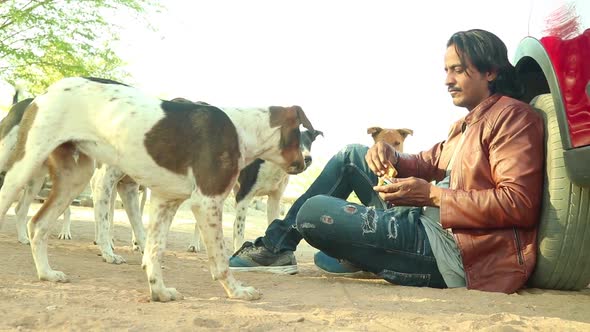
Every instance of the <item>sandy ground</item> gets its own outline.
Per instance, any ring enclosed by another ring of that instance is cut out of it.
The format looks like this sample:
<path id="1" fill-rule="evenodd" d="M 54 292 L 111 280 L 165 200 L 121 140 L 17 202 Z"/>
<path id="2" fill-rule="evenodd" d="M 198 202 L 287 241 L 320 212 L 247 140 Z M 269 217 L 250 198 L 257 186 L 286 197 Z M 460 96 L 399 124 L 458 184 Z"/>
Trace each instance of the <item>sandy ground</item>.
<path id="1" fill-rule="evenodd" d="M 251 302 L 227 299 L 221 286 L 210 278 L 205 252 L 191 253 L 185 251 L 194 225 L 190 214 L 187 210 L 180 211 L 170 233 L 168 250 L 164 257 L 165 281 L 169 287 L 176 287 L 184 296 L 183 300 L 167 303 L 149 302 L 146 277 L 140 267 L 141 257 L 130 248 L 130 228 L 123 210 L 117 210 L 115 235 L 116 251 L 127 259 L 127 264 L 113 265 L 104 263 L 93 244 L 94 228 L 91 209 L 73 207 L 72 240 L 64 241 L 56 239 L 62 224 L 60 219 L 53 227 L 49 242 L 49 257 L 53 268 L 64 271 L 71 279 L 70 283 L 60 284 L 38 281 L 29 246 L 17 243 L 12 212 L 0 233 L 0 252 L 2 259 L 0 278 L 0 330 L 58 330 L 91 331 L 120 330 L 143 331 L 189 330 L 256 331 L 495 331 L 590 331 L 590 288 L 577 292 L 570 292 L 530 289 L 509 295 L 457 289 L 443 290 L 395 286 L 379 280 L 359 280 L 322 276 L 313 265 L 314 249 L 303 243 L 296 254 L 299 262 L 300 274 L 292 276 L 283 276 L 254 273 L 236 273 L 238 279 L 263 291 L 263 299 Z M 253 238 L 263 232 L 266 222 L 263 212 L 252 210 L 247 225 L 247 238 Z M 227 245 L 234 215 L 226 212 L 224 226 Z"/>

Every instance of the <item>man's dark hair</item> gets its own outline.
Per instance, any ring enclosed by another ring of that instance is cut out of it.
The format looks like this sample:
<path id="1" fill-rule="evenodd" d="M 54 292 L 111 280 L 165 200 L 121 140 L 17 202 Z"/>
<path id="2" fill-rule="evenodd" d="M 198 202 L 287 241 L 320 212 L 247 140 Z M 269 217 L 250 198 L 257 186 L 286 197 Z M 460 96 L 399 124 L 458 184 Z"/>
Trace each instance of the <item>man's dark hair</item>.
<path id="1" fill-rule="evenodd" d="M 492 72 L 496 72 L 497 76 L 495 80 L 489 83 L 489 88 L 491 93 L 500 93 L 518 99 L 524 94 L 523 88 L 518 79 L 514 66 L 508 60 L 506 44 L 493 33 L 479 29 L 474 29 L 466 31 L 461 31 L 453 34 L 447 43 L 447 47 L 454 45 L 456 49 L 463 67 L 466 68 L 465 58 L 467 57 L 476 69 L 481 73 Z"/>

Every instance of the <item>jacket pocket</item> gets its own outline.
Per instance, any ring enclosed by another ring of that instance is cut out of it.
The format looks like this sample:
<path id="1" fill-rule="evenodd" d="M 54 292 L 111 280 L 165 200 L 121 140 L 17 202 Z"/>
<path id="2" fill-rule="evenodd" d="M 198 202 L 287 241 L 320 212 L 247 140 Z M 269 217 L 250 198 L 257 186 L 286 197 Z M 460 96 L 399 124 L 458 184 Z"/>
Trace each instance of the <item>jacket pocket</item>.
<path id="1" fill-rule="evenodd" d="M 513 229 L 515 237 L 516 248 L 518 261 L 519 265 L 523 265 L 524 263 L 524 258 L 522 252 L 522 247 L 521 243 L 520 236 L 516 227 L 513 227 Z"/>

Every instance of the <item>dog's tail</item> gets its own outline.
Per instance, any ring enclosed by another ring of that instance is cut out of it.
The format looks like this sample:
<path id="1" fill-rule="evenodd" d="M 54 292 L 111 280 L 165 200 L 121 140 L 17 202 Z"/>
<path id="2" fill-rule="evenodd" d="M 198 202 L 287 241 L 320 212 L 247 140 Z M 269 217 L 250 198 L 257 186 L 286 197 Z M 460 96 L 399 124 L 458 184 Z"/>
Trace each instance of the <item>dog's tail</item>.
<path id="1" fill-rule="evenodd" d="M 26 82 L 24 79 L 18 79 L 14 84 L 14 94 L 12 97 L 12 105 L 13 105 L 26 98 L 25 94 L 26 95 L 28 95 L 28 92 L 26 88 L 27 87 Z"/>
<path id="2" fill-rule="evenodd" d="M 13 97 L 12 102 L 13 105 L 17 103 L 18 103 L 19 99 L 20 90 L 19 88 L 15 88 L 15 93 Z"/>
<path id="3" fill-rule="evenodd" d="M 13 105 L 17 103 L 23 99 L 23 95 L 24 95 L 23 91 L 25 90 L 25 85 L 23 81 L 21 80 L 18 81 L 14 83 L 16 84 L 14 86 L 15 92 L 13 96 L 12 103 Z"/>

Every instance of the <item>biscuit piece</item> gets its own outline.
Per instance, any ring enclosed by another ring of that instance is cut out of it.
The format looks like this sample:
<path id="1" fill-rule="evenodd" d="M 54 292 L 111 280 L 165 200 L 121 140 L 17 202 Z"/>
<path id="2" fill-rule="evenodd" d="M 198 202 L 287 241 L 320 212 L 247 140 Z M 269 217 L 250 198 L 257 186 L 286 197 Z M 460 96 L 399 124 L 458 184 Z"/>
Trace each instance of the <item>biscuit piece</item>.
<path id="1" fill-rule="evenodd" d="M 388 163 L 387 168 L 387 172 L 384 176 L 380 177 L 379 178 L 378 184 L 379 186 L 386 185 L 392 183 L 391 179 L 395 178 L 398 174 L 398 172 L 395 168 L 391 163 Z"/>

